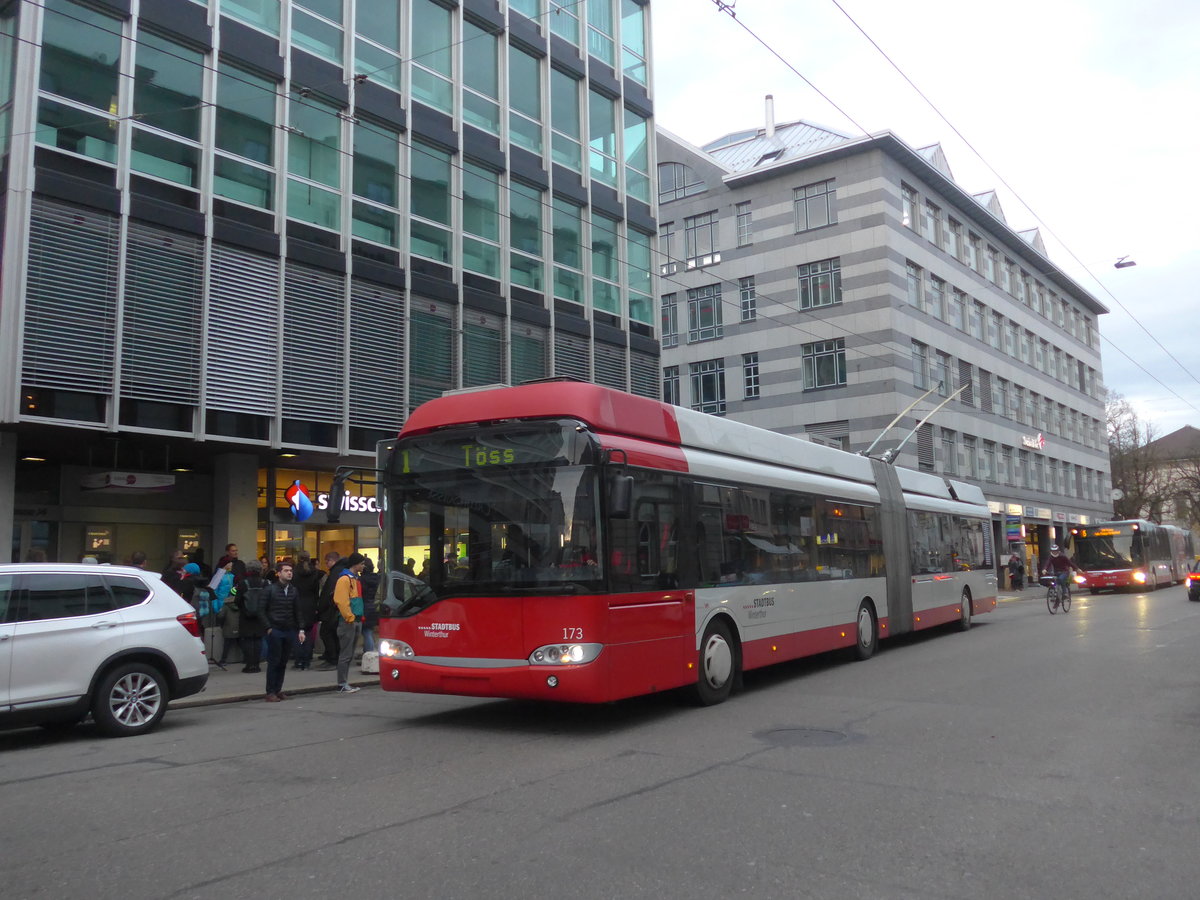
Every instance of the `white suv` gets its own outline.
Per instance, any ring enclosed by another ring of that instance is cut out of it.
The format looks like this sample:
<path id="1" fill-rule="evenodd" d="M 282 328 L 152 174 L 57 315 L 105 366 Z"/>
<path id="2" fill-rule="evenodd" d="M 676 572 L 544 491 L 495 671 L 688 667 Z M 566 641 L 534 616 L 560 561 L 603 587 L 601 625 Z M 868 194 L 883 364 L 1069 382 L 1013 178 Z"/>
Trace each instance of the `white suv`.
<path id="1" fill-rule="evenodd" d="M 90 711 L 98 729 L 109 736 L 144 734 L 159 724 L 169 700 L 197 693 L 205 687 L 210 672 L 194 609 L 156 575 L 136 568 L 76 564 L 0 564 L 0 728 L 34 724 L 50 726 L 80 722 Z"/>

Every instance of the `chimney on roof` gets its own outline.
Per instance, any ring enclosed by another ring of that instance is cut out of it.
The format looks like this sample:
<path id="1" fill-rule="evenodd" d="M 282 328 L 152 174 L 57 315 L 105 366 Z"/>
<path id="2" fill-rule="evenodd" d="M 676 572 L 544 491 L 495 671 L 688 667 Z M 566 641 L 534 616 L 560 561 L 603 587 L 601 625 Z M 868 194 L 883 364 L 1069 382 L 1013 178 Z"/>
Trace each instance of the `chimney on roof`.
<path id="1" fill-rule="evenodd" d="M 765 119 L 766 121 L 765 136 L 772 139 L 775 135 L 775 123 L 773 95 L 769 94 L 765 98 Z"/>

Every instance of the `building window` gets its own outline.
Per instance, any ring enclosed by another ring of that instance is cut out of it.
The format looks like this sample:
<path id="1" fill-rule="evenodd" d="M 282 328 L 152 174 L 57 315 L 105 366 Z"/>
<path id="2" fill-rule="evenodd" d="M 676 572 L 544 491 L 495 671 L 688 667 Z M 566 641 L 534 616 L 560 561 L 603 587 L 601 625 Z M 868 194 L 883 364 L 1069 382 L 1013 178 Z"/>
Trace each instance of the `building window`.
<path id="1" fill-rule="evenodd" d="M 945 305 L 945 282 L 941 279 L 930 275 L 927 293 L 927 312 L 939 319 L 946 320 L 947 312 Z"/>
<path id="2" fill-rule="evenodd" d="M 615 68 L 614 18 L 612 0 L 590 0 L 587 4 L 588 37 L 587 48 L 589 53 L 609 66 Z"/>
<path id="3" fill-rule="evenodd" d="M 716 210 L 698 215 L 685 218 L 684 222 L 686 258 L 690 260 L 700 257 L 713 254 L 718 248 L 718 216 Z"/>
<path id="4" fill-rule="evenodd" d="M 998 258 L 998 251 L 993 247 L 989 245 L 983 257 L 983 276 L 993 284 L 997 283 L 999 265 Z"/>
<path id="5" fill-rule="evenodd" d="M 821 182 L 794 189 L 795 231 L 800 232 L 837 223 L 834 179 Z"/>
<path id="6" fill-rule="evenodd" d="M 660 225 L 658 236 L 658 251 L 660 258 L 660 263 L 663 270 L 675 259 L 673 243 L 675 235 L 674 222 L 667 222 Z M 672 274 L 662 270 L 661 274 Z"/>
<path id="7" fill-rule="evenodd" d="M 994 442 L 984 440 L 983 458 L 984 466 L 982 476 L 986 481 L 997 482 L 996 461 L 996 446 Z"/>
<path id="8" fill-rule="evenodd" d="M 961 331 L 966 331 L 967 327 L 965 317 L 967 302 L 967 298 L 964 292 L 956 288 L 952 288 L 947 302 L 947 322 Z"/>
<path id="9" fill-rule="evenodd" d="M 449 9 L 429 0 L 412 0 L 412 54 L 411 89 L 413 98 L 448 114 L 454 114 L 453 55 L 453 15 Z"/>
<path id="10" fill-rule="evenodd" d="M 511 249 L 509 258 L 511 283 L 540 292 L 544 291 L 543 230 L 543 215 L 542 192 L 536 188 L 513 180 L 510 184 L 509 197 L 510 209 L 509 220 Z"/>
<path id="11" fill-rule="evenodd" d="M 664 203 L 701 193 L 706 190 L 706 185 L 690 167 L 678 162 L 665 162 L 658 165 L 659 189 L 659 202 Z"/>
<path id="12" fill-rule="evenodd" d="M 959 259 L 963 249 L 963 244 L 962 225 L 951 217 L 948 223 L 948 227 L 946 233 L 946 252 L 954 258 Z"/>
<path id="13" fill-rule="evenodd" d="M 369 73 L 372 80 L 377 80 L 391 89 L 399 91 L 401 86 L 402 61 L 397 54 L 400 47 L 400 23 L 401 17 L 399 0 L 377 0 L 373 3 L 357 5 L 355 15 L 354 72 L 359 73 Z M 491 63 L 494 69 L 499 55 L 494 38 L 491 47 L 484 51 L 491 54 Z M 222 2 L 222 13 L 226 12 L 227 2 Z"/>
<path id="14" fill-rule="evenodd" d="M 903 183 L 901 186 L 902 202 L 902 224 L 915 230 L 917 217 L 918 199 L 916 191 Z"/>
<path id="15" fill-rule="evenodd" d="M 931 242 L 940 247 L 943 239 L 942 229 L 943 225 L 941 208 L 926 200 L 924 207 L 924 212 L 922 232 L 924 237 Z"/>
<path id="16" fill-rule="evenodd" d="M 968 233 L 968 237 L 965 246 L 965 262 L 972 270 L 978 272 L 979 270 L 981 252 L 981 238 L 973 233 Z"/>
<path id="17" fill-rule="evenodd" d="M 653 321 L 651 242 L 652 236 L 633 227 L 626 227 L 627 280 L 629 293 L 629 317 L 635 321 L 648 324 Z"/>
<path id="18" fill-rule="evenodd" d="M 723 360 L 718 359 L 689 364 L 692 399 L 692 409 L 702 412 L 718 415 L 725 415 L 726 404 Z"/>
<path id="19" fill-rule="evenodd" d="M 644 13 L 642 6 L 630 0 L 621 0 L 622 67 L 625 76 L 644 86 L 647 84 L 646 47 Z"/>
<path id="20" fill-rule="evenodd" d="M 836 258 L 814 262 L 798 266 L 799 296 L 800 309 L 809 309 L 833 305 L 841 302 L 840 258 Z"/>
<path id="21" fill-rule="evenodd" d="M 906 265 L 907 289 L 907 303 L 917 309 L 923 309 L 922 282 L 922 269 L 911 262 Z"/>
<path id="22" fill-rule="evenodd" d="M 625 182 L 627 195 L 649 205 L 651 201 L 651 191 L 649 171 L 649 154 L 648 143 L 650 136 L 649 121 L 626 107 L 623 114 L 623 156 L 625 167 Z"/>
<path id="23" fill-rule="evenodd" d="M 744 395 L 745 399 L 752 399 L 760 397 L 759 354 L 755 352 L 742 355 L 743 367 Z"/>
<path id="24" fill-rule="evenodd" d="M 553 251 L 554 261 L 553 290 L 554 296 L 579 303 L 584 303 L 584 285 L 582 273 L 582 209 L 575 204 L 555 196 L 553 203 Z"/>
<path id="25" fill-rule="evenodd" d="M 972 337 L 983 340 L 983 333 L 984 323 L 987 313 L 986 307 L 978 301 L 972 300 L 969 312 L 969 331 Z"/>
<path id="26" fill-rule="evenodd" d="M 723 334 L 721 298 L 721 284 L 714 284 L 695 289 L 689 289 L 687 293 L 688 300 L 689 342 L 696 342 L 720 338 Z"/>
<path id="27" fill-rule="evenodd" d="M 747 276 L 739 279 L 739 285 L 741 308 L 741 321 L 751 321 L 757 319 L 755 276 Z"/>
<path id="28" fill-rule="evenodd" d="M 664 368 L 663 373 L 662 396 L 663 402 L 675 405 L 680 405 L 680 375 L 678 366 L 670 366 Z"/>
<path id="29" fill-rule="evenodd" d="M 976 453 L 976 438 L 972 436 L 963 436 L 963 450 L 966 464 L 964 474 L 972 478 L 979 478 L 978 461 Z"/>
<path id="30" fill-rule="evenodd" d="M 928 389 L 928 373 L 929 369 L 928 356 L 928 349 L 926 345 L 917 341 L 912 341 L 911 348 L 913 383 L 916 388 L 923 390 Z"/>
<path id="31" fill-rule="evenodd" d="M 934 374 L 938 381 L 938 391 L 940 396 L 944 397 L 948 397 L 951 389 L 952 379 L 952 374 L 951 359 L 949 355 L 938 350 L 937 355 L 936 368 Z"/>
<path id="32" fill-rule="evenodd" d="M 577 172 L 582 170 L 580 81 L 558 69 L 551 67 L 550 72 L 551 128 L 551 160 Z"/>
<path id="33" fill-rule="evenodd" d="M 593 210 L 591 215 L 592 235 L 592 308 L 616 315 L 621 313 L 620 267 L 618 255 L 619 222 Z"/>
<path id="34" fill-rule="evenodd" d="M 802 345 L 803 379 L 803 386 L 805 390 L 846 384 L 845 342 L 843 337 L 834 340 L 814 342 Z"/>
<path id="35" fill-rule="evenodd" d="M 736 226 L 737 246 L 741 247 L 749 245 L 753 242 L 753 231 L 751 206 L 750 202 L 744 202 L 736 205 Z"/>
<path id="36" fill-rule="evenodd" d="M 615 188 L 618 183 L 616 102 L 602 94 L 590 89 L 588 103 L 590 176 L 597 181 Z"/>
<path id="37" fill-rule="evenodd" d="M 453 263 L 453 245 L 449 228 L 451 221 L 451 185 L 452 171 L 450 155 L 441 150 L 412 141 L 411 148 L 410 210 L 412 217 L 410 224 L 410 252 L 448 265 Z"/>
<path id="38" fill-rule="evenodd" d="M 509 141 L 540 156 L 542 151 L 541 60 L 536 57 L 510 45 L 509 50 Z M 414 94 L 416 81 L 414 76 Z M 558 17 L 551 17 L 554 22 Z"/>
<path id="39" fill-rule="evenodd" d="M 957 451 L 956 432 L 942 428 L 941 432 L 943 465 L 943 473 L 947 475 L 954 475 L 957 471 Z"/>
<path id="40" fill-rule="evenodd" d="M 665 348 L 678 346 L 679 337 L 678 312 L 676 294 L 673 293 L 661 296 L 661 346 Z"/>

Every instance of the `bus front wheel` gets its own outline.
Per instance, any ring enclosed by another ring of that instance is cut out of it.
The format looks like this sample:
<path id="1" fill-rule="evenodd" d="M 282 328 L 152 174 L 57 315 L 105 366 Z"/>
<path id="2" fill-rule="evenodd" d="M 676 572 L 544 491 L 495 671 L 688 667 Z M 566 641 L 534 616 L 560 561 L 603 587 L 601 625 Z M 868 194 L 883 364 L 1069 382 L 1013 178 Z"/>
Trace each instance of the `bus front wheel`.
<path id="1" fill-rule="evenodd" d="M 727 623 L 717 618 L 706 629 L 699 649 L 698 664 L 698 674 L 695 690 L 696 699 L 702 706 L 714 705 L 728 699 L 733 686 L 737 670 L 737 651 Z"/>

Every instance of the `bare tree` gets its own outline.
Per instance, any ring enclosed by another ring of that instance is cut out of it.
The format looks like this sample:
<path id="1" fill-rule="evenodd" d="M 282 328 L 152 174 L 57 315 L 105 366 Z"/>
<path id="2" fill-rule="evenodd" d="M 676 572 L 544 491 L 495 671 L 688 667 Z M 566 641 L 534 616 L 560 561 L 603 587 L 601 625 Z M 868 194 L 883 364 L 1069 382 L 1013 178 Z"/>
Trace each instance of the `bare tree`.
<path id="1" fill-rule="evenodd" d="M 1176 504 L 1176 511 L 1179 518 L 1187 522 L 1192 530 L 1200 532 L 1200 456 L 1190 456 L 1175 462 L 1173 491 Z"/>
<path id="2" fill-rule="evenodd" d="M 1112 482 L 1114 489 L 1114 514 L 1118 519 L 1145 518 L 1160 522 L 1165 503 L 1171 498 L 1173 493 L 1165 482 L 1160 460 L 1149 445 L 1158 437 L 1152 423 L 1142 423 L 1132 405 L 1120 394 L 1110 391 L 1106 401 L 1106 418 Z"/>

